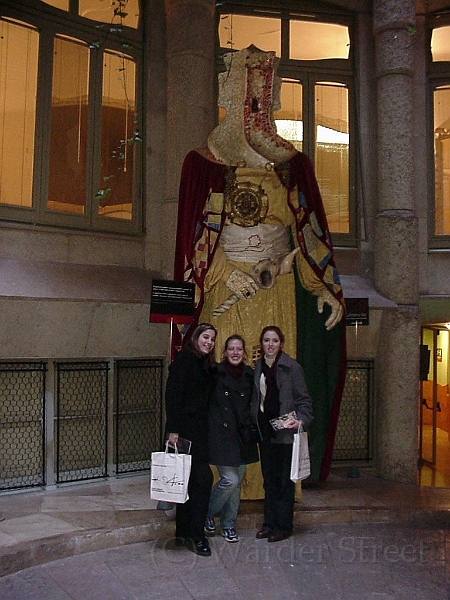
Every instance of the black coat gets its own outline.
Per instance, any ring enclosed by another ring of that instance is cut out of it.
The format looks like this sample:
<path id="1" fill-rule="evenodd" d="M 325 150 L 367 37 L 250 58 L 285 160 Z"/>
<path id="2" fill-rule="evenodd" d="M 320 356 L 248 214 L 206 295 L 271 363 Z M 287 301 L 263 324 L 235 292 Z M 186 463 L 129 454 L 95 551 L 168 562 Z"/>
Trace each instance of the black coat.
<path id="1" fill-rule="evenodd" d="M 192 441 L 191 452 L 194 461 L 202 461 L 207 462 L 209 458 L 208 443 L 208 420 L 209 396 L 212 383 L 212 371 L 206 367 L 204 358 L 196 356 L 192 350 L 188 347 L 181 350 L 170 365 L 165 394 L 166 414 L 166 433 L 177 433 L 182 437 Z"/>
<path id="2" fill-rule="evenodd" d="M 259 461 L 258 449 L 256 444 L 243 446 L 238 435 L 237 418 L 242 423 L 251 422 L 250 409 L 250 404 L 253 385 L 253 370 L 245 365 L 241 378 L 234 378 L 226 371 L 224 363 L 220 363 L 216 369 L 215 380 L 215 385 L 211 395 L 209 418 L 209 438 L 210 460 L 211 464 L 223 466 L 238 466 Z"/>

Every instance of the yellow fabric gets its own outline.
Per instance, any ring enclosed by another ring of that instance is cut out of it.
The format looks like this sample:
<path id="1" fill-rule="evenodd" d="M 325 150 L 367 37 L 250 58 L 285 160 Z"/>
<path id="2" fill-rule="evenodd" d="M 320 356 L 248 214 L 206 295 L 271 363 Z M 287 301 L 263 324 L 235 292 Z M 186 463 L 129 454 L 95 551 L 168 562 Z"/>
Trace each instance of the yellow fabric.
<path id="1" fill-rule="evenodd" d="M 275 287 L 268 289 L 259 289 L 253 297 L 247 300 L 240 300 L 225 312 L 217 317 L 212 317 L 212 311 L 230 296 L 231 292 L 225 284 L 232 270 L 237 268 L 248 273 L 253 263 L 229 261 L 219 246 L 205 280 L 205 300 L 200 320 L 209 322 L 215 325 L 218 331 L 216 339 L 216 358 L 220 360 L 226 338 L 238 332 L 245 340 L 248 357 L 247 363 L 252 366 L 259 355 L 260 344 L 259 339 L 262 329 L 268 325 L 277 325 L 283 331 L 285 338 L 284 351 L 292 356 L 296 356 L 296 314 L 294 273 L 289 273 L 278 277 Z M 236 171 L 238 180 L 247 181 L 263 186 L 269 198 L 269 207 L 264 223 L 293 227 L 294 217 L 286 201 L 286 191 L 275 173 L 263 170 L 241 168 Z M 241 498 L 246 499 L 262 499 L 264 495 L 260 465 L 256 463 L 248 466 L 242 485 Z M 304 259 L 298 258 L 299 269 L 305 272 L 301 282 L 309 289 L 315 289 L 319 281 Z M 301 498 L 301 485 L 296 484 L 296 498 Z M 220 206 L 220 202 L 215 198 L 216 205 Z"/>
<path id="2" fill-rule="evenodd" d="M 223 281 L 219 280 L 216 284 L 205 296 L 205 301 L 200 321 L 210 322 L 217 327 L 218 333 L 216 340 L 216 358 L 220 360 L 226 338 L 230 335 L 238 333 L 245 339 L 248 358 L 248 363 L 253 366 L 254 361 L 258 357 L 260 345 L 259 340 L 261 330 L 268 325 L 278 325 L 285 334 L 285 341 L 284 350 L 289 354 L 295 356 L 296 350 L 295 283 L 293 273 L 289 273 L 278 277 L 276 285 L 270 289 L 259 289 L 253 297 L 247 300 L 240 300 L 225 312 L 217 317 L 212 317 L 212 311 L 232 294 Z M 250 269 L 252 263 L 230 263 L 246 272 Z"/>

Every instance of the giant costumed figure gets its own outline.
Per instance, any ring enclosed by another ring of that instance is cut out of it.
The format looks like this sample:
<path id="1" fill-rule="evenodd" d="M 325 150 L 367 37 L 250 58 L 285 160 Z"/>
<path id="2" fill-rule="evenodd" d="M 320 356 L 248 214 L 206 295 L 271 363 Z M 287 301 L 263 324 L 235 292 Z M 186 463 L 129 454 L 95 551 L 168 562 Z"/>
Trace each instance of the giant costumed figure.
<path id="1" fill-rule="evenodd" d="M 219 105 L 226 110 L 225 118 L 209 135 L 207 148 L 190 151 L 183 163 L 180 186 L 174 279 L 194 282 L 196 287 L 196 309 L 194 322 L 184 335 L 186 341 L 198 321 L 209 321 L 218 328 L 217 348 L 230 334 L 238 333 L 244 337 L 249 351 L 259 348 L 259 335 L 265 325 L 276 324 L 286 333 L 284 349 L 298 360 L 304 369 L 308 388 L 313 400 L 314 421 L 310 429 L 311 481 L 324 481 L 329 473 L 340 402 L 345 376 L 345 327 L 342 319 L 345 309 L 341 285 L 334 261 L 330 235 L 320 193 L 311 163 L 307 156 L 277 134 L 272 112 L 279 107 L 281 79 L 275 75 L 278 60 L 273 52 L 265 52 L 252 46 L 224 56 L 226 71 L 219 75 Z"/>

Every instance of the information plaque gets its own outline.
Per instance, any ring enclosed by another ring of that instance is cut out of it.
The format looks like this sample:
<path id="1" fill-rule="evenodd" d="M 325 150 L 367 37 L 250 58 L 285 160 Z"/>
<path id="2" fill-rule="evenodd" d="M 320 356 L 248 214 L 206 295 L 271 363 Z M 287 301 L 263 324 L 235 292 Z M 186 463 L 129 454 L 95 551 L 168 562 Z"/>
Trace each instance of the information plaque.
<path id="1" fill-rule="evenodd" d="M 347 312 L 346 313 L 346 325 L 369 325 L 369 303 L 368 298 L 345 298 Z"/>
<path id="2" fill-rule="evenodd" d="M 191 323 L 194 311 L 195 287 L 194 283 L 178 282 L 167 280 L 153 280 L 152 284 L 150 308 L 150 323 L 174 323 L 178 324 Z"/>

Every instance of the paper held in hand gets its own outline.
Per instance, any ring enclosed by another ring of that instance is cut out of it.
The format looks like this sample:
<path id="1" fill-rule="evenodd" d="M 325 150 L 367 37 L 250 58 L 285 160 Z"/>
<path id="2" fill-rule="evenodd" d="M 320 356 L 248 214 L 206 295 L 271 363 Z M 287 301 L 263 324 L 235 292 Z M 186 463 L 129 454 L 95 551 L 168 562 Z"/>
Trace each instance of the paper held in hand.
<path id="1" fill-rule="evenodd" d="M 281 430 L 285 428 L 285 423 L 288 421 L 292 418 L 297 419 L 297 415 L 295 411 L 290 412 L 282 415 L 276 418 L 269 421 L 275 431 Z"/>

